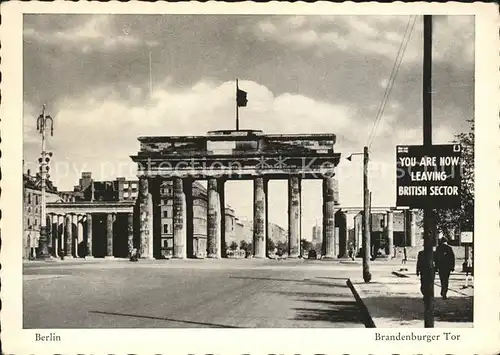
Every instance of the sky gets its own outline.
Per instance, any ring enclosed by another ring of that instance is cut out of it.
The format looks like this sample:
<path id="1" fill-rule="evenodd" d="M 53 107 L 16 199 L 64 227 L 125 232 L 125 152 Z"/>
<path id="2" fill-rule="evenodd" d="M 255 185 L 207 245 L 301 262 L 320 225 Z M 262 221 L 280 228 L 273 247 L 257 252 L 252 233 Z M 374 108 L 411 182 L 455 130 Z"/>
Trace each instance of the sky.
<path id="1" fill-rule="evenodd" d="M 47 139 L 48 150 L 53 152 L 51 178 L 60 190 L 72 189 L 83 171 L 90 171 L 96 180 L 113 179 L 119 176 L 136 179 L 137 169 L 129 157 L 139 150 L 138 135 L 202 135 L 211 130 L 235 128 L 234 88 L 237 77 L 240 88 L 248 92 L 248 106 L 240 109 L 240 129 L 261 129 L 266 133 L 335 133 L 337 138 L 335 150 L 343 155 L 337 169 L 341 205 L 362 206 L 362 156 L 357 156 L 350 162 L 345 159 L 352 153 L 361 152 L 368 141 L 410 16 L 343 16 L 183 15 L 102 15 L 24 14 L 23 49 L 23 77 L 24 161 L 25 169 L 37 170 L 36 162 L 40 152 L 40 137 L 36 130 L 36 120 L 44 103 L 55 122 L 54 136 Z M 395 206 L 395 146 L 399 144 L 422 144 L 422 74 L 423 18 L 418 15 L 383 115 L 370 148 L 369 182 L 373 206 Z M 457 133 L 469 131 L 467 120 L 474 118 L 474 16 L 433 16 L 433 144 L 450 143 Z M 303 181 L 302 198 L 302 236 L 310 240 L 312 224 L 321 221 L 321 181 Z M 226 182 L 226 200 L 242 218 L 252 218 L 252 182 Z M 286 227 L 287 222 L 286 181 L 272 181 L 269 187 L 269 220 Z"/>

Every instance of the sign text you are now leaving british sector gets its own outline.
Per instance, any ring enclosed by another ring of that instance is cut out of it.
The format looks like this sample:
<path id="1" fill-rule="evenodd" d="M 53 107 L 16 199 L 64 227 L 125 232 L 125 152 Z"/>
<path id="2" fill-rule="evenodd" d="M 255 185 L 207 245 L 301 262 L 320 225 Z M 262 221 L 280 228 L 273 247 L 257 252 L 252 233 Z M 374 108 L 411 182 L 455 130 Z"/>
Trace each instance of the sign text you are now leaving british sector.
<path id="1" fill-rule="evenodd" d="M 397 206 L 404 206 L 412 208 L 460 208 L 461 182 L 461 147 L 458 143 L 448 145 L 418 146 L 397 146 L 397 152 L 396 156 L 397 164 L 397 181 L 396 202 Z"/>

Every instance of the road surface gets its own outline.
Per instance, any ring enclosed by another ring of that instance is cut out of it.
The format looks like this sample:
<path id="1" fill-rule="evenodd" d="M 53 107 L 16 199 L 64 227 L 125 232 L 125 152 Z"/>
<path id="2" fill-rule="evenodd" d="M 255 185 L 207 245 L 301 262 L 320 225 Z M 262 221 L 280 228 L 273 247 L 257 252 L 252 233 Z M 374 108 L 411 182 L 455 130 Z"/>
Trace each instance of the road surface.
<path id="1" fill-rule="evenodd" d="M 224 328 L 277 327 L 364 327 L 362 315 L 346 283 L 346 279 L 360 273 L 360 264 L 342 264 L 337 262 L 290 260 L 280 262 L 273 260 L 184 260 L 127 262 L 117 261 L 30 263 L 24 264 L 23 286 L 24 328 L 171 328 L 220 327 Z"/>

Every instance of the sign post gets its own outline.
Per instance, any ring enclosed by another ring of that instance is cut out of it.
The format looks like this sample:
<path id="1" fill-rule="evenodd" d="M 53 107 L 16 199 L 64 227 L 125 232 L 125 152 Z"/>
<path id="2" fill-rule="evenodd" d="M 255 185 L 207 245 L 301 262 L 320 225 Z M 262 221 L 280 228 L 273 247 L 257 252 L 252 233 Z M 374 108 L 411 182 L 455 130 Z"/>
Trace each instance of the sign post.
<path id="1" fill-rule="evenodd" d="M 436 233 L 435 226 L 436 221 L 434 209 L 443 208 L 460 208 L 461 183 L 460 172 L 461 149 L 460 145 L 448 145 L 444 146 L 432 145 L 432 15 L 423 15 L 423 68 L 422 93 L 423 115 L 423 146 L 397 146 L 397 206 L 423 209 L 423 221 L 424 243 L 421 287 L 424 298 L 424 328 L 434 328 L 434 281 L 435 277 L 433 257 Z"/>
<path id="2" fill-rule="evenodd" d="M 447 145 L 413 146 L 397 146 L 397 189 L 396 193 L 397 199 L 396 206 L 406 206 L 412 208 L 423 209 L 427 207 L 440 208 L 460 208 L 461 184 L 460 170 L 461 164 L 461 148 L 460 144 L 451 144 Z"/>

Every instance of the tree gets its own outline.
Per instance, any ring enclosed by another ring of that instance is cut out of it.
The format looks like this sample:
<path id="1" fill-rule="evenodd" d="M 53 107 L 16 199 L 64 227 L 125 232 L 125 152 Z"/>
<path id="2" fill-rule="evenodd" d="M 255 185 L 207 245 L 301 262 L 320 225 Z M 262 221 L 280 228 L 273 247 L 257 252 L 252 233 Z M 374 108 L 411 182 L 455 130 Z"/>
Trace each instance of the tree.
<path id="1" fill-rule="evenodd" d="M 272 251 L 270 252 L 274 251 L 275 248 L 276 250 L 276 246 L 273 240 L 269 238 L 267 238 L 267 250 Z"/>
<path id="2" fill-rule="evenodd" d="M 247 257 L 253 254 L 253 244 L 251 243 L 246 242 L 245 240 L 241 240 L 240 243 L 240 248 L 241 250 L 245 250 L 246 254 L 246 258 Z"/>
<path id="3" fill-rule="evenodd" d="M 229 249 L 233 251 L 237 250 L 238 248 L 238 244 L 233 240 L 230 245 Z"/>
<path id="4" fill-rule="evenodd" d="M 304 251 L 308 252 L 309 250 L 313 249 L 313 246 L 311 242 L 305 239 L 301 239 L 301 250 Z"/>
<path id="5" fill-rule="evenodd" d="M 313 245 L 312 249 L 314 249 L 316 251 L 317 255 L 322 255 L 322 242 L 318 242 L 314 244 Z"/>
<path id="6" fill-rule="evenodd" d="M 467 120 L 470 124 L 470 131 L 466 133 L 461 133 L 455 136 L 454 143 L 460 143 L 462 151 L 461 178 L 461 209 L 440 209 L 434 211 L 436 218 L 436 225 L 438 232 L 442 232 L 444 236 L 449 238 L 456 231 L 473 231 L 474 225 L 474 145 L 475 137 L 473 120 Z"/>
<path id="7" fill-rule="evenodd" d="M 276 247 L 278 250 L 278 254 L 279 252 L 281 256 L 282 255 L 288 252 L 288 243 L 285 241 L 278 241 Z"/>

